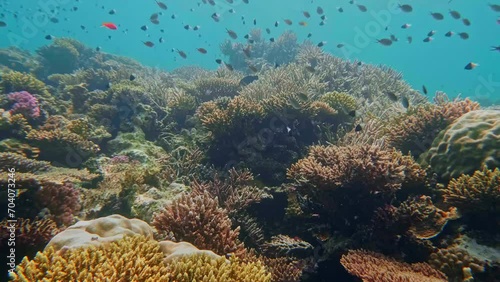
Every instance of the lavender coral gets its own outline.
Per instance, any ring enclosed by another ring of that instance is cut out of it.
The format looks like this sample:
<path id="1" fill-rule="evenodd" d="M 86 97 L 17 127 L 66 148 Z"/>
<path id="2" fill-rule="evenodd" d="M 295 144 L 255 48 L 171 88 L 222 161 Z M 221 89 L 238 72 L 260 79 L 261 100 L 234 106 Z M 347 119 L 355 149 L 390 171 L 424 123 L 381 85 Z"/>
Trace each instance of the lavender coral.
<path id="1" fill-rule="evenodd" d="M 21 91 L 19 92 L 15 92 L 8 94 L 8 99 L 14 103 L 11 108 L 9 112 L 12 114 L 22 113 L 24 117 L 29 118 L 38 118 L 40 115 L 40 110 L 37 98 L 32 95 L 26 91 Z"/>

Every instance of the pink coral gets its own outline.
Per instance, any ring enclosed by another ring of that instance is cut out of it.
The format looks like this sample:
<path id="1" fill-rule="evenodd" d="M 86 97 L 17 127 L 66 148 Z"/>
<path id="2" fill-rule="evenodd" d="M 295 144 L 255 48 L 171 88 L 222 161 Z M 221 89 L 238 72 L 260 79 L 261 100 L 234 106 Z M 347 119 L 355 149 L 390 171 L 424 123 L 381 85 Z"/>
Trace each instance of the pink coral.
<path id="1" fill-rule="evenodd" d="M 41 207 L 48 209 L 55 222 L 59 225 L 68 225 L 72 223 L 74 214 L 81 208 L 79 201 L 79 191 L 75 189 L 73 184 L 69 182 L 65 182 L 62 186 L 54 183 L 49 183 L 43 184 L 41 189 L 37 192 L 37 196 L 36 198 Z"/>
<path id="2" fill-rule="evenodd" d="M 19 92 L 15 92 L 8 94 L 8 100 L 15 102 L 9 112 L 12 114 L 21 113 L 27 118 L 38 118 L 40 115 L 40 111 L 39 104 L 37 98 L 32 95 L 26 91 Z"/>

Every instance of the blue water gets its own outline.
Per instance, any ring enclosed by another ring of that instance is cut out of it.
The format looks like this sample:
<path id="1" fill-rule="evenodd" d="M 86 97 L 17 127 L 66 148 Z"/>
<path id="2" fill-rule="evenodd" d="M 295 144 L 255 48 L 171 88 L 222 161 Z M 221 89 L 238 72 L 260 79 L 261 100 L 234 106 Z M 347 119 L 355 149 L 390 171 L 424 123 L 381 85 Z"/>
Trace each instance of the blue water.
<path id="1" fill-rule="evenodd" d="M 466 0 L 448 0 L 402 1 L 413 6 L 413 12 L 406 13 L 392 7 L 396 1 L 356 1 L 369 9 L 364 13 L 348 1 L 274 0 L 249 0 L 251 4 L 245 4 L 240 0 L 234 0 L 234 5 L 220 0 L 213 6 L 197 1 L 165 0 L 169 10 L 162 11 L 154 0 L 2 0 L 0 10 L 6 16 L 0 20 L 6 22 L 8 26 L 0 28 L 0 47 L 18 46 L 24 49 L 35 50 L 40 46 L 49 43 L 44 37 L 49 34 L 58 37 L 73 37 L 92 47 L 100 46 L 103 51 L 133 58 L 144 64 L 171 70 L 184 65 L 197 65 L 214 70 L 217 66 L 214 60 L 220 57 L 219 44 L 228 38 L 226 27 L 235 31 L 239 34 L 238 42 L 245 42 L 243 36 L 254 28 L 271 28 L 272 34 L 265 37 L 278 37 L 283 31 L 290 29 L 297 33 L 299 41 L 305 40 L 308 33 L 312 33 L 311 42 L 326 41 L 325 50 L 343 58 L 361 60 L 368 63 L 388 65 L 404 74 L 404 78 L 418 91 L 425 84 L 431 93 L 438 90 L 446 92 L 451 96 L 457 96 L 496 100 L 500 99 L 500 51 L 490 51 L 490 47 L 500 45 L 500 13 L 492 11 L 487 3 L 500 5 L 500 1 Z M 456 10 L 471 21 L 471 26 L 465 26 L 462 21 L 453 19 L 449 13 L 450 9 Z M 393 33 L 399 40 L 391 46 L 381 46 L 375 39 L 387 38 Z M 42 16 L 46 6 L 51 7 L 59 23 L 52 23 Z M 456 35 L 450 38 L 443 36 L 449 30 L 456 32 L 467 32 L 471 37 L 467 40 L 462 40 Z M 150 14 L 163 11 L 159 25 L 152 24 L 149 20 Z M 327 18 L 324 25 L 320 27 L 321 18 L 315 11 L 318 6 L 322 7 Z M 115 31 L 100 27 L 103 22 L 114 22 L 120 28 Z M 430 30 L 437 30 L 432 42 L 426 44 L 422 41 Z M 429 15 L 430 11 L 443 13 L 445 19 L 438 22 Z M 472 70 L 464 70 L 464 66 L 470 62 L 479 63 L 478 67 Z M 188 59 L 182 59 L 172 48 L 185 51 Z M 221 14 L 221 20 L 217 24 L 210 16 L 215 12 Z M 197 31 L 183 29 L 186 24 L 202 27 Z M 149 40 L 156 43 L 154 48 L 145 47 L 142 42 Z M 209 54 L 203 55 L 195 50 L 200 47 L 207 49 Z M 293 26 L 284 25 L 283 19 L 293 20 Z M 308 11 L 312 18 L 306 19 L 301 11 Z M 408 22 L 412 27 L 405 30 L 400 26 Z M 308 27 L 298 25 L 298 21 L 307 21 Z M 149 31 L 141 31 L 141 25 L 148 25 Z M 346 45 L 341 50 L 335 46 L 340 42 Z M 409 44 L 406 39 L 409 35 L 413 37 L 413 43 Z M 112 9 L 116 10 L 115 16 L 107 13 Z M 160 37 L 165 39 L 164 44 L 157 43 Z M 345 12 L 339 13 L 336 7 L 342 7 Z M 278 28 L 274 27 L 275 20 L 280 22 Z M 81 30 L 80 25 L 86 26 L 86 31 Z M 236 10 L 234 14 L 228 11 L 232 8 Z M 72 11 L 72 7 L 78 7 L 78 11 Z M 176 14 L 176 19 L 171 19 L 172 14 Z M 257 25 L 252 25 L 255 17 Z M 243 25 L 242 15 L 246 19 Z M 15 20 L 14 13 L 19 16 Z"/>

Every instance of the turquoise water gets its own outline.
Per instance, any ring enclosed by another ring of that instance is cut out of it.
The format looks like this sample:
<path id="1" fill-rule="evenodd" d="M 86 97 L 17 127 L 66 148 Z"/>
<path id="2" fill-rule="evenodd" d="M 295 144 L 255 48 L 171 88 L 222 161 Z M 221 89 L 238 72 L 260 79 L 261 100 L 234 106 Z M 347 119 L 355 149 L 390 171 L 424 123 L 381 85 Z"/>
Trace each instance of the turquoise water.
<path id="1" fill-rule="evenodd" d="M 232 29 L 239 34 L 238 42 L 245 42 L 243 36 L 254 28 L 271 28 L 271 34 L 266 37 L 277 37 L 284 31 L 290 29 L 297 33 L 299 41 L 307 39 L 307 34 L 312 33 L 310 40 L 314 43 L 326 41 L 325 50 L 341 57 L 361 60 L 368 63 L 388 65 L 403 73 L 404 77 L 414 88 L 420 90 L 423 84 L 432 92 L 440 90 L 453 97 L 458 95 L 496 100 L 500 95 L 500 51 L 490 51 L 490 47 L 500 45 L 500 26 L 497 22 L 500 13 L 493 11 L 487 4 L 499 4 L 500 2 L 450 0 L 430 1 L 405 1 L 413 6 L 413 12 L 405 13 L 395 7 L 396 1 L 358 1 L 354 4 L 344 1 L 308 1 L 302 0 L 280 1 L 275 0 L 267 1 L 250 0 L 249 5 L 237 0 L 232 5 L 225 1 L 217 1 L 215 6 L 196 1 L 165 1 L 169 8 L 163 12 L 154 0 L 79 0 L 27 0 L 23 1 L 2 1 L 1 11 L 6 15 L 2 20 L 8 25 L 0 29 L 0 48 L 14 45 L 31 50 L 48 43 L 44 37 L 49 34 L 58 37 L 73 37 L 91 46 L 99 46 L 106 52 L 131 57 L 147 65 L 171 70 L 184 65 L 199 65 L 206 68 L 215 69 L 217 65 L 214 60 L 220 57 L 219 44 L 227 38 L 226 28 Z M 52 8 L 58 23 L 49 22 L 38 10 L 44 10 L 47 6 Z M 460 11 L 462 17 L 470 20 L 472 25 L 468 26 L 450 16 L 449 9 Z M 388 38 L 393 33 L 399 40 L 390 46 L 381 46 L 375 39 Z M 457 34 L 449 38 L 443 35 L 450 30 L 456 32 L 467 32 L 471 37 L 467 40 L 460 39 Z M 149 20 L 150 14 L 162 11 L 159 25 L 152 24 Z M 327 18 L 324 25 L 320 26 L 321 18 L 315 11 L 318 6 L 322 7 Z M 115 31 L 100 27 L 103 22 L 113 22 L 120 27 Z M 424 44 L 423 40 L 432 29 L 437 31 L 432 42 Z M 443 13 L 445 20 L 438 21 L 429 16 L 431 11 Z M 188 54 L 187 60 L 180 58 L 171 48 L 182 50 Z M 479 67 L 469 71 L 463 68 L 469 62 L 479 63 Z M 186 24 L 201 27 L 198 31 L 183 29 Z M 205 56 L 195 51 L 199 46 L 209 50 Z M 210 16 L 215 12 L 222 16 L 217 24 Z M 156 44 L 153 48 L 145 47 L 142 42 L 150 40 Z M 365 5 L 369 11 L 362 13 L 355 4 Z M 294 21 L 291 27 L 283 23 L 284 18 Z M 303 11 L 307 11 L 312 15 L 310 19 L 304 18 Z M 405 22 L 413 25 L 408 29 L 400 28 Z M 299 26 L 298 21 L 307 21 L 307 26 Z M 412 44 L 407 43 L 407 36 L 413 36 Z M 146 32 L 139 28 L 146 24 L 149 28 Z M 110 9 L 115 9 L 117 14 L 109 15 Z M 166 41 L 162 44 L 158 43 L 160 36 Z M 343 48 L 336 48 L 339 43 L 346 44 Z M 337 7 L 342 7 L 345 12 L 339 13 Z M 274 27 L 275 20 L 280 22 L 278 28 Z M 86 30 L 81 30 L 80 25 L 86 26 Z M 230 13 L 228 9 L 234 9 L 236 13 Z M 252 25 L 254 17 L 258 24 Z M 15 20 L 13 13 L 19 15 Z M 242 15 L 246 19 L 243 25 Z M 175 13 L 176 19 L 170 18 Z"/>

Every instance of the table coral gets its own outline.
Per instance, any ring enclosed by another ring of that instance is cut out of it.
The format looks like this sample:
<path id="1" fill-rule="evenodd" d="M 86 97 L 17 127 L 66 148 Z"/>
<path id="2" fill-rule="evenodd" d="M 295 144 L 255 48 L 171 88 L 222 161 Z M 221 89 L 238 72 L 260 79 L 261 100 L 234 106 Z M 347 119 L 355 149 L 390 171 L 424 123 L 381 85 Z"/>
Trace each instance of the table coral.
<path id="1" fill-rule="evenodd" d="M 500 111 L 496 110 L 477 110 L 465 114 L 456 120 L 439 134 L 435 139 L 429 151 L 421 156 L 422 164 L 431 166 L 432 170 L 439 174 L 441 177 L 447 179 L 460 176 L 462 174 L 470 174 L 479 169 L 485 165 L 492 168 L 500 166 L 500 124 Z"/>
<path id="2" fill-rule="evenodd" d="M 421 263 L 409 264 L 397 261 L 374 252 L 363 250 L 350 250 L 347 254 L 343 255 L 340 262 L 348 272 L 360 278 L 366 282 L 446 282 L 447 280 L 445 275 L 441 272 L 432 268 L 431 266 L 425 263 Z"/>
<path id="3" fill-rule="evenodd" d="M 239 241 L 239 227 L 233 229 L 231 221 L 228 216 L 228 211 L 219 207 L 217 200 L 211 197 L 208 193 L 197 195 L 184 194 L 165 207 L 165 209 L 155 214 L 152 225 L 164 236 L 172 236 L 172 239 L 186 241 L 192 243 L 198 247 L 211 250 L 218 254 L 223 255 L 234 252 L 238 254 L 244 251 L 243 246 Z"/>

